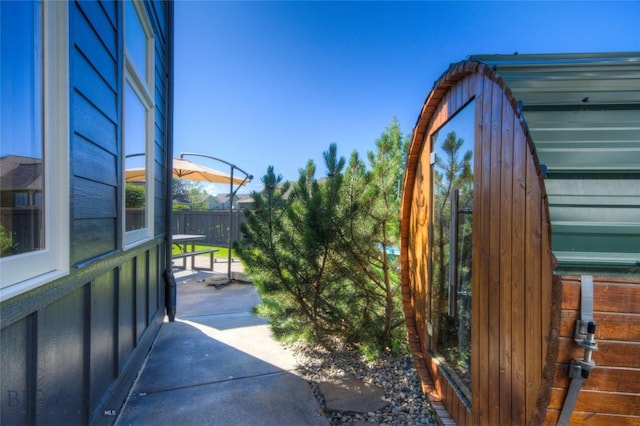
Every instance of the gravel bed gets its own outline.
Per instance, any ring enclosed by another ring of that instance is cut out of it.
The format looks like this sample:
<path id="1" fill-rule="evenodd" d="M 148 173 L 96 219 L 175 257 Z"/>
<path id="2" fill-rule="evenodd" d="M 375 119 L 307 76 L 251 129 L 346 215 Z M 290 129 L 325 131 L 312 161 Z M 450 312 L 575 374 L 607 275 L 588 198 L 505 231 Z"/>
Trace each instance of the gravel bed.
<path id="1" fill-rule="evenodd" d="M 421 390 L 419 378 L 410 356 L 394 357 L 386 354 L 379 360 L 373 362 L 367 361 L 357 350 L 344 350 L 328 351 L 318 347 L 313 347 L 300 343 L 289 346 L 297 361 L 301 373 L 310 383 L 316 397 L 332 425 L 357 425 L 368 423 L 383 425 L 437 425 L 430 405 Z M 384 409 L 367 413 L 343 412 L 331 412 L 326 409 L 323 398 L 318 388 L 318 382 L 325 381 L 331 378 L 355 378 L 384 389 L 384 400 L 389 403 Z"/>

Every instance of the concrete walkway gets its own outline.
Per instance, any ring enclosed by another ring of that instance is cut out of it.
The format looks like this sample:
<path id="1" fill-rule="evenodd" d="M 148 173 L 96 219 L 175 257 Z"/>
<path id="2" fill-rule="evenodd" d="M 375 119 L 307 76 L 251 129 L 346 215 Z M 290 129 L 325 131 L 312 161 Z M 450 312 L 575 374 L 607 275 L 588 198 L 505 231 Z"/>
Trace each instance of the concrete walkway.
<path id="1" fill-rule="evenodd" d="M 234 281 L 218 289 L 208 283 L 219 282 L 227 273 L 227 262 L 215 264 L 215 273 L 182 271 L 176 273 L 178 288 L 176 322 L 164 323 L 126 402 L 124 407 L 116 421 L 116 425 L 328 425 L 308 383 L 297 374 L 293 355 L 272 338 L 267 322 L 251 313 L 252 308 L 261 302 L 253 284 Z M 233 262 L 232 271 L 241 272 L 240 262 Z"/>

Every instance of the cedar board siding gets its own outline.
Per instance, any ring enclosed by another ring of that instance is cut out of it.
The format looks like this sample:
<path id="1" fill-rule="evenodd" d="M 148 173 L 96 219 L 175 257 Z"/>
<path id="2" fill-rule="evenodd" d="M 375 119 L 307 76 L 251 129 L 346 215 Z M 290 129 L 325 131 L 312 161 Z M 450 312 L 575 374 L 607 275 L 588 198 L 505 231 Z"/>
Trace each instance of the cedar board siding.
<path id="1" fill-rule="evenodd" d="M 550 246 L 548 209 L 542 180 L 525 125 L 519 120 L 513 100 L 498 75 L 486 66 L 470 61 L 452 68 L 438 81 L 426 102 L 414 132 L 405 180 L 402 208 L 401 250 L 404 303 L 410 341 L 426 393 L 430 396 L 443 422 L 455 421 L 459 424 L 525 424 L 540 416 L 537 409 L 549 396 L 540 393 L 544 383 L 550 384 L 549 372 L 544 376 L 551 317 L 552 261 Z M 431 134 L 475 97 L 476 127 L 474 162 L 474 199 L 472 305 L 472 410 L 468 411 L 431 355 L 426 327 L 429 295 L 429 205 L 431 189 L 429 159 Z"/>
<path id="2" fill-rule="evenodd" d="M 619 425 L 640 424 L 640 331 L 640 279 L 636 277 L 608 277 L 594 276 L 594 319 L 597 325 L 595 337 L 598 345 L 598 350 L 592 354 L 596 365 L 583 384 L 570 423 L 577 425 Z M 585 350 L 573 341 L 576 320 L 580 318 L 580 276 L 565 275 L 560 277 L 562 284 L 561 312 L 559 352 L 555 365 L 554 378 L 550 401 L 544 422 L 552 425 L 556 423 L 570 383 L 568 375 L 569 362 L 574 358 L 582 358 Z"/>
<path id="3" fill-rule="evenodd" d="M 166 2 L 145 3 L 155 35 L 155 157 L 155 238 L 126 251 L 122 250 L 121 186 L 122 166 L 121 138 L 122 36 L 122 2 L 73 2 L 69 3 L 70 145 L 71 196 L 70 273 L 66 276 L 3 302 L 0 309 L 1 331 L 0 353 L 2 362 L 0 392 L 1 424 L 111 424 L 115 418 L 110 410 L 117 413 L 164 318 L 165 289 L 162 275 L 166 261 L 166 245 L 163 237 L 166 231 L 166 164 L 170 151 L 170 69 L 169 64 L 171 4 Z"/>

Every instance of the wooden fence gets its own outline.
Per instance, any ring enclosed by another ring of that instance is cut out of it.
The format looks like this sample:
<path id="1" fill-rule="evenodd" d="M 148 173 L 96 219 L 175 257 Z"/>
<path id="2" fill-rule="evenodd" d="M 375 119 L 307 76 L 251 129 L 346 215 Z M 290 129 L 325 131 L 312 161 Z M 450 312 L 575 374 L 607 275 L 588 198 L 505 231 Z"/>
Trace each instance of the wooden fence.
<path id="1" fill-rule="evenodd" d="M 205 242 L 210 244 L 227 246 L 229 242 L 229 233 L 233 241 L 241 239 L 240 224 L 245 222 L 245 218 L 242 210 L 234 209 L 230 214 L 228 210 L 190 211 L 173 211 L 173 223 L 172 230 L 174 234 L 199 234 L 206 235 Z"/>

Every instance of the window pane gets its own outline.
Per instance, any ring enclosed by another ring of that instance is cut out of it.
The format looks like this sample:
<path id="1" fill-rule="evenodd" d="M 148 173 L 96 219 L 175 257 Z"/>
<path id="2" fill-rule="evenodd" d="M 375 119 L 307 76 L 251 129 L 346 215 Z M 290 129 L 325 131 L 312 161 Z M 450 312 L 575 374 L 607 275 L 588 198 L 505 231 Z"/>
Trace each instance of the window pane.
<path id="1" fill-rule="evenodd" d="M 43 194 L 44 187 L 43 164 L 43 136 L 42 113 L 43 104 L 42 85 L 42 14 L 40 2 L 10 2 L 0 1 L 0 100 L 1 104 L 0 125 L 0 258 L 43 249 L 45 245 L 44 237 Z"/>
<path id="2" fill-rule="evenodd" d="M 142 177 L 126 182 L 125 204 L 126 208 L 126 231 L 146 228 L 146 194 L 147 172 L 145 164 L 146 158 L 146 111 L 142 102 L 127 83 L 125 87 L 124 102 L 124 143 L 126 159 L 125 164 L 125 170 L 143 169 Z"/>
<path id="3" fill-rule="evenodd" d="M 146 64 L 147 52 L 146 46 L 147 38 L 138 15 L 132 2 L 127 0 L 126 4 L 125 17 L 125 42 L 128 52 L 128 59 L 132 61 L 138 73 L 141 73 L 140 77 L 146 82 L 147 70 Z"/>
<path id="4" fill-rule="evenodd" d="M 431 276 L 431 321 L 433 325 L 432 347 L 452 373 L 459 387 L 470 400 L 471 322 L 471 284 L 473 176 L 474 114 L 473 101 L 441 128 L 433 137 L 433 150 L 436 154 L 436 161 L 433 168 L 433 206 Z"/>

